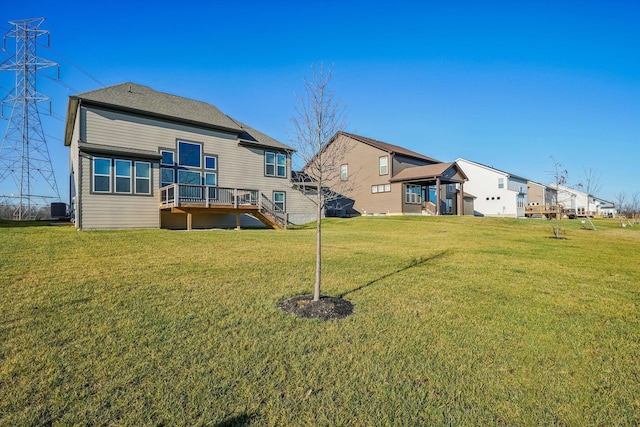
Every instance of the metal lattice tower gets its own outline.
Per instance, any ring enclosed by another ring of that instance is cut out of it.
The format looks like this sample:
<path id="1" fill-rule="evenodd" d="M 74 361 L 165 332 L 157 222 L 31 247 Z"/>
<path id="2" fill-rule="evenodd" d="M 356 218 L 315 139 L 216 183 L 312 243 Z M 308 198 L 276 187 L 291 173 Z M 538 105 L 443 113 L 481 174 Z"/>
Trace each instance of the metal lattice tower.
<path id="1" fill-rule="evenodd" d="M 49 31 L 39 28 L 46 18 L 35 18 L 8 22 L 15 27 L 5 34 L 3 48 L 6 52 L 6 38 L 15 38 L 15 55 L 0 65 L 0 70 L 15 70 L 15 89 L 1 102 L 12 103 L 11 115 L 0 149 L 0 183 L 11 176 L 19 190 L 17 210 L 13 217 L 20 220 L 28 219 L 33 215 L 32 210 L 37 204 L 37 200 L 43 201 L 49 198 L 61 199 L 59 193 L 40 118 L 38 103 L 51 100 L 36 90 L 37 71 L 48 67 L 58 67 L 57 63 L 36 57 L 37 38 L 46 34 L 49 45 Z M 37 195 L 33 194 L 39 181 L 44 181 L 46 194 Z"/>

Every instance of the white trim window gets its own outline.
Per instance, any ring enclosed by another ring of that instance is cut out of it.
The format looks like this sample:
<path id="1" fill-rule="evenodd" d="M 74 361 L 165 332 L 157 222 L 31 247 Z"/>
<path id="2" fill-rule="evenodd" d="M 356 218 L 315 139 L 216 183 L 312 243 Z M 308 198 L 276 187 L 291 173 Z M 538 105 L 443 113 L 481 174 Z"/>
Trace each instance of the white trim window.
<path id="1" fill-rule="evenodd" d="M 143 162 L 135 161 L 135 194 L 151 194 L 151 163 L 147 162 Z"/>
<path id="2" fill-rule="evenodd" d="M 128 194 L 132 193 L 132 162 L 128 160 L 115 159 L 115 193 Z"/>
<path id="3" fill-rule="evenodd" d="M 380 184 L 378 185 L 372 185 L 371 190 L 371 192 L 375 194 L 376 193 L 390 192 L 391 190 L 391 184 Z"/>
<path id="4" fill-rule="evenodd" d="M 111 159 L 107 158 L 103 158 L 95 157 L 93 160 L 93 191 L 97 193 L 111 193 Z"/>
<path id="5" fill-rule="evenodd" d="M 343 164 L 344 165 L 341 165 L 340 174 L 340 178 L 343 182 L 344 181 L 348 180 L 348 166 L 347 164 Z"/>
<path id="6" fill-rule="evenodd" d="M 161 165 L 170 166 L 174 166 L 174 151 L 162 150 L 160 151 L 162 157 L 161 160 Z"/>
<path id="7" fill-rule="evenodd" d="M 422 204 L 421 190 L 421 186 L 413 184 L 406 184 L 406 196 L 405 200 L 407 204 Z"/>
<path id="8" fill-rule="evenodd" d="M 381 156 L 383 157 L 379 157 L 379 175 L 387 175 L 388 173 L 388 157 L 386 156 Z"/>
<path id="9" fill-rule="evenodd" d="M 213 156 L 205 156 L 205 169 L 210 170 L 217 170 L 217 157 Z"/>
<path id="10" fill-rule="evenodd" d="M 265 151 L 265 176 L 286 177 L 286 170 L 287 158 L 286 154 Z"/>
<path id="11" fill-rule="evenodd" d="M 281 209 L 284 212 L 286 212 L 286 193 L 284 192 L 280 192 L 277 191 L 273 192 L 273 199 L 274 205 Z"/>
<path id="12" fill-rule="evenodd" d="M 499 179 L 498 177 L 498 189 L 503 189 L 504 187 L 504 178 L 500 177 Z"/>

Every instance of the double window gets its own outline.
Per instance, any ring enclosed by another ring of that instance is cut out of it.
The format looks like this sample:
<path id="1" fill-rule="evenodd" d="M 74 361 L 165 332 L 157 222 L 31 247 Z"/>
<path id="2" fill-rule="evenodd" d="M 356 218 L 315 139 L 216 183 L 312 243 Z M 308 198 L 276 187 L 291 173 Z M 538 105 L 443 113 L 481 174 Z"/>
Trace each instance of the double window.
<path id="1" fill-rule="evenodd" d="M 286 172 L 287 158 L 286 154 L 270 152 L 265 152 L 265 175 L 268 176 L 283 177 L 284 179 L 287 175 Z"/>
<path id="2" fill-rule="evenodd" d="M 410 184 L 406 184 L 406 196 L 405 200 L 407 204 L 421 204 L 422 200 L 421 193 L 422 193 L 420 185 Z"/>
<path id="3" fill-rule="evenodd" d="M 95 157 L 93 160 L 92 183 L 92 189 L 94 193 L 104 193 L 151 195 L 151 163 L 147 162 Z"/>

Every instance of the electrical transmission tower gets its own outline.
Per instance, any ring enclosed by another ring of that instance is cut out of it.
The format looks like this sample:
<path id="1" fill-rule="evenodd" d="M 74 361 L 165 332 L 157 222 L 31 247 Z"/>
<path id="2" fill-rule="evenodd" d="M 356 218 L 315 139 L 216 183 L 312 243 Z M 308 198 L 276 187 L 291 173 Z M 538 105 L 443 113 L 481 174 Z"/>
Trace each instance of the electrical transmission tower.
<path id="1" fill-rule="evenodd" d="M 15 89 L 1 102 L 12 103 L 11 114 L 0 150 L 0 182 L 12 177 L 19 190 L 17 197 L 18 201 L 14 217 L 19 220 L 28 219 L 34 216 L 34 210 L 40 201 L 42 205 L 47 199 L 60 199 L 59 193 L 40 118 L 38 103 L 51 100 L 36 90 L 37 71 L 48 67 L 58 67 L 57 63 L 37 57 L 36 50 L 38 37 L 47 35 L 47 48 L 49 44 L 49 31 L 39 28 L 46 18 L 35 18 L 8 22 L 15 27 L 5 34 L 3 47 L 6 52 L 6 38 L 15 38 L 15 54 L 0 65 L 0 70 L 15 70 Z M 47 193 L 38 195 L 32 193 L 36 190 L 36 184 L 43 179 Z"/>

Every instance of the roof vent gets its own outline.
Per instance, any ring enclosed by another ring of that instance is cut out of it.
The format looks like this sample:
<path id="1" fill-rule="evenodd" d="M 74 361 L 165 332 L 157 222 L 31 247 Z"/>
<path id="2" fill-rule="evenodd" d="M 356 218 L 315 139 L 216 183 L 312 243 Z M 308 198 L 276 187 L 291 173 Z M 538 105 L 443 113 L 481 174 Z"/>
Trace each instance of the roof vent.
<path id="1" fill-rule="evenodd" d="M 132 93 L 132 85 L 128 85 L 128 92 L 131 93 Z"/>

